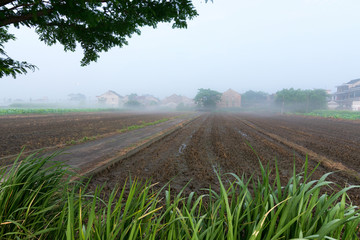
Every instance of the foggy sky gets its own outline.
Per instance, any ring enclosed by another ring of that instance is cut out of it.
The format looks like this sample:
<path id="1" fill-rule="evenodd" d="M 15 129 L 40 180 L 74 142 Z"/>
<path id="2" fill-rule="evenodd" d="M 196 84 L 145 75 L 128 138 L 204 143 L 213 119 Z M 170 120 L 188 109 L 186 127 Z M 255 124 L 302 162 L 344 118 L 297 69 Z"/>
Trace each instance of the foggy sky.
<path id="1" fill-rule="evenodd" d="M 200 15 L 189 23 L 188 29 L 172 29 L 170 24 L 160 24 L 157 29 L 143 28 L 140 36 L 134 35 L 129 41 L 129 45 L 122 48 L 113 48 L 109 52 L 103 53 L 98 61 L 85 67 L 79 66 L 83 51 L 79 48 L 75 53 L 63 51 L 63 47 L 59 45 L 49 47 L 39 40 L 33 29 L 24 28 L 12 29 L 18 39 L 5 45 L 8 55 L 17 60 L 25 60 L 38 66 L 40 70 L 19 76 L 15 79 L 8 77 L 0 79 L 0 100 L 6 98 L 21 98 L 25 100 L 39 98 L 46 96 L 52 99 L 66 99 L 69 93 L 81 93 L 93 98 L 111 89 L 122 95 L 133 93 L 142 94 L 151 94 L 159 98 L 163 98 L 174 93 L 194 97 L 198 88 L 209 88 L 222 92 L 230 88 L 242 93 L 248 90 L 263 91 L 274 93 L 279 90 L 292 87 L 306 89 L 320 88 L 334 90 L 336 86 L 356 78 L 360 78 L 360 0 L 214 0 L 214 3 L 206 3 L 195 0 L 194 2 Z"/>

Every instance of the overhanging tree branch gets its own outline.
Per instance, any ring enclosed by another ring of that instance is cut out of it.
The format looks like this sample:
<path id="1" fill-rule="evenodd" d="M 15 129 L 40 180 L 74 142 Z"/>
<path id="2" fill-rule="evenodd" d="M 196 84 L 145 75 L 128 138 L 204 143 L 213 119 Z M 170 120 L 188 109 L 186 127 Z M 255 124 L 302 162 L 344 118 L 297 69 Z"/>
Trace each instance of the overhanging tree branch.
<path id="1" fill-rule="evenodd" d="M 13 2 L 18 2 L 15 0 L 0 0 L 0 6 L 4 6 Z"/>
<path id="2" fill-rule="evenodd" d="M 162 1 L 146 0 L 47 0 L 0 0 L 0 45 L 10 39 L 7 26 L 12 25 L 18 27 L 22 25 L 35 28 L 40 40 L 49 45 L 54 44 L 58 42 L 64 46 L 64 50 L 74 51 L 78 45 L 84 49 L 84 56 L 81 61 L 81 65 L 87 65 L 92 61 L 96 61 L 99 57 L 100 52 L 107 51 L 111 48 L 116 46 L 121 47 L 127 44 L 127 39 L 134 34 L 140 34 L 140 28 L 146 26 L 156 27 L 159 22 L 173 22 L 173 28 L 187 28 L 187 21 L 198 15 L 191 0 L 166 0 Z"/>
<path id="3" fill-rule="evenodd" d="M 30 20 L 34 20 L 34 18 L 36 18 L 44 16 L 49 14 L 54 10 L 52 9 L 46 9 L 35 12 L 29 13 L 28 13 L 24 15 L 15 16 L 7 18 L 1 21 L 0 22 L 0 27 L 6 26 L 11 24 L 15 24 L 28 21 Z"/>

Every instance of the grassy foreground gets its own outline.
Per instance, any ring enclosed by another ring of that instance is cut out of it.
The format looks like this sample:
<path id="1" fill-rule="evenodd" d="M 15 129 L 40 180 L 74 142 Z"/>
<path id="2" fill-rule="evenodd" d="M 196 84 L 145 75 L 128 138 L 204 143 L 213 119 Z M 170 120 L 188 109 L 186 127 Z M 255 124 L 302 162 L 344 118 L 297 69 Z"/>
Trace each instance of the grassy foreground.
<path id="1" fill-rule="evenodd" d="M 100 186 L 93 194 L 88 191 L 85 183 L 70 183 L 69 172 L 65 164 L 52 162 L 53 156 L 39 158 L 33 154 L 7 172 L 3 170 L 0 176 L 0 239 L 173 239 L 344 239 L 358 239 L 360 217 L 358 208 L 346 203 L 347 191 L 356 186 L 350 186 L 330 195 L 320 193 L 320 189 L 333 183 L 326 180 L 328 173 L 318 180 L 310 180 L 306 162 L 302 174 L 294 174 L 287 184 L 281 184 L 278 170 L 274 184 L 270 184 L 269 169 L 262 167 L 262 178 L 247 180 L 232 173 L 219 178 L 220 190 L 216 191 L 209 189 L 208 194 L 197 196 L 194 192 L 186 196 L 181 192 L 176 195 L 170 194 L 169 185 L 155 191 L 150 182 L 132 181 L 126 186 L 113 190 L 107 200 L 102 199 L 102 190 Z"/>

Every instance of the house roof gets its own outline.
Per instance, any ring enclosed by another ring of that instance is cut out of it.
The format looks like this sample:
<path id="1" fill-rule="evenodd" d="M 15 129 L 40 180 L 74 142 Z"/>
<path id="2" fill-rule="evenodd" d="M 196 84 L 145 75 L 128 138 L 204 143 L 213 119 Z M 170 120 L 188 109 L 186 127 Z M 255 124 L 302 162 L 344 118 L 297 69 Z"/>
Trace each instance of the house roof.
<path id="1" fill-rule="evenodd" d="M 112 94 L 118 96 L 119 98 L 123 98 L 123 97 L 114 91 L 111 90 L 107 91 L 108 92 L 102 94 L 99 96 L 96 97 L 102 97 L 104 95 Z"/>
<path id="2" fill-rule="evenodd" d="M 224 95 L 228 95 L 229 94 L 234 95 L 234 94 L 238 95 L 242 95 L 241 94 L 237 92 L 230 88 L 231 89 L 229 89 L 222 94 Z"/>
<path id="3" fill-rule="evenodd" d="M 148 103 L 155 102 L 157 103 L 161 101 L 157 98 L 151 95 L 147 94 L 144 95 L 140 96 L 137 96 L 136 100 L 142 103 L 146 103 L 144 104 Z"/>
<path id="4" fill-rule="evenodd" d="M 354 84 L 360 81 L 360 79 L 355 79 L 350 81 L 346 84 Z"/>
<path id="5" fill-rule="evenodd" d="M 194 103 L 195 102 L 191 99 L 185 96 L 174 94 L 172 95 L 167 97 L 160 102 L 164 105 L 167 105 L 171 103 L 172 104 L 177 104 L 175 105 L 182 103 L 186 105 L 193 105 Z"/>

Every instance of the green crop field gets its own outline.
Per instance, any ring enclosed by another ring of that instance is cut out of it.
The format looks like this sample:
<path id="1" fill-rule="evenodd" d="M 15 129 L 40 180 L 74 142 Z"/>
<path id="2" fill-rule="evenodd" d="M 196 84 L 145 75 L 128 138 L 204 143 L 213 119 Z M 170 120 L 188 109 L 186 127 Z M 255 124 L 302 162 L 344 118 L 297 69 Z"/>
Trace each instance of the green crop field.
<path id="1" fill-rule="evenodd" d="M 61 114 L 66 113 L 87 112 L 91 112 L 112 111 L 119 111 L 119 109 L 115 109 L 111 108 L 112 109 L 96 108 L 71 109 L 61 108 L 29 108 L 31 109 L 25 108 L 9 108 L 7 109 L 0 109 L 0 115 L 9 115 L 30 114 Z"/>
<path id="2" fill-rule="evenodd" d="M 356 111 L 344 111 L 326 110 L 317 110 L 319 111 L 314 111 L 310 113 L 302 114 L 300 115 L 315 116 L 330 118 L 344 119 L 355 120 L 360 119 L 360 112 Z"/>

